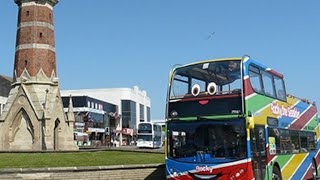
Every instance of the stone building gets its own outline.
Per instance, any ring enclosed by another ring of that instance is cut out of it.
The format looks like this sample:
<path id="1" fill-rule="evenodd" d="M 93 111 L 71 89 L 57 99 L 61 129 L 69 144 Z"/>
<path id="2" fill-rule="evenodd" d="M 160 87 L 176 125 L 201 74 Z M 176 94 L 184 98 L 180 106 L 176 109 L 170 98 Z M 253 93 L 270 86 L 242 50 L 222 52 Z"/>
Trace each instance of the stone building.
<path id="1" fill-rule="evenodd" d="M 2 112 L 7 100 L 7 98 L 11 89 L 12 78 L 6 76 L 0 75 L 0 114 L 1 116 Z"/>
<path id="2" fill-rule="evenodd" d="M 13 80 L 12 87 L 6 104 L 0 118 L 0 150 L 12 150 L 16 151 L 23 150 L 76 150 L 77 148 L 73 140 L 73 129 L 74 119 L 72 107 L 69 107 L 68 118 L 64 112 L 59 86 L 56 69 L 56 61 L 54 35 L 53 14 L 53 8 L 58 2 L 58 0 L 14 0 L 19 7 L 17 35 L 15 57 Z"/>

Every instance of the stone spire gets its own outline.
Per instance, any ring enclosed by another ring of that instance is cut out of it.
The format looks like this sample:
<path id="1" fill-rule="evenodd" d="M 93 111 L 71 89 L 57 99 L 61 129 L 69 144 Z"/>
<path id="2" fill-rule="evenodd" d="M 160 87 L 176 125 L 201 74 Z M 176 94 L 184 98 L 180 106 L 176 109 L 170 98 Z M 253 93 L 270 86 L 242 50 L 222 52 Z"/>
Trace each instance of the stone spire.
<path id="1" fill-rule="evenodd" d="M 75 123 L 75 118 L 73 108 L 72 96 L 70 93 L 69 103 L 67 115 L 69 124 L 70 127 L 72 125 L 73 126 L 74 121 Z"/>

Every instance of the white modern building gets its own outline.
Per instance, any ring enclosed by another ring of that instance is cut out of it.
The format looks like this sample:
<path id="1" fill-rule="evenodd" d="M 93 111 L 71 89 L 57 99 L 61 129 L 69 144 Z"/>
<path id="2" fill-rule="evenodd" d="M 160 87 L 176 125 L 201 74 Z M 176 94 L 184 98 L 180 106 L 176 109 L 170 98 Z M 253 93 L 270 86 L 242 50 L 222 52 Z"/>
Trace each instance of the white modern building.
<path id="1" fill-rule="evenodd" d="M 147 95 L 147 91 L 141 91 L 136 85 L 132 88 L 117 88 L 95 89 L 69 90 L 62 90 L 61 93 L 62 97 L 77 96 L 87 96 L 106 102 L 110 103 L 117 106 L 117 112 L 114 112 L 114 115 L 119 116 L 120 120 L 116 122 L 116 130 L 117 140 L 119 140 L 121 145 L 128 145 L 132 144 L 135 140 L 135 136 L 137 131 L 138 124 L 141 122 L 151 122 L 151 100 Z"/>

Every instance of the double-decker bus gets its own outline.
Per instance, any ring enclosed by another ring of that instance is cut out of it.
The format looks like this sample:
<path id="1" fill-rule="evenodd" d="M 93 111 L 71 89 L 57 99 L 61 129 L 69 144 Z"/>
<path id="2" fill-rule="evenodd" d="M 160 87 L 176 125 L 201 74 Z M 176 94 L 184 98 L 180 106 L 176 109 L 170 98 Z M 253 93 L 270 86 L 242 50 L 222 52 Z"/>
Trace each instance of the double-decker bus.
<path id="1" fill-rule="evenodd" d="M 320 158 L 319 151 L 319 127 L 317 110 L 315 103 L 287 94 L 283 75 L 255 61 L 247 55 L 241 58 L 232 58 L 209 60 L 173 68 L 170 73 L 166 113 L 166 169 L 167 179 L 215 179 L 219 180 L 254 179 L 260 180 L 269 179 L 291 179 L 295 180 L 306 179 L 315 179 L 319 173 Z"/>
<path id="2" fill-rule="evenodd" d="M 150 122 L 143 122 L 138 125 L 138 132 L 137 143 L 137 147 L 142 148 L 160 148 L 162 145 L 162 129 L 160 125 Z"/>

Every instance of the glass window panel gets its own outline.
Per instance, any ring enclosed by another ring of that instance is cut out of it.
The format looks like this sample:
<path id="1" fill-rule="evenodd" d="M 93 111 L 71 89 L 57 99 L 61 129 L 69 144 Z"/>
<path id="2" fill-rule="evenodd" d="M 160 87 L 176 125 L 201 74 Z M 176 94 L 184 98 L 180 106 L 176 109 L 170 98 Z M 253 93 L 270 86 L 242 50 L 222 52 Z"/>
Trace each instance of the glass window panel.
<path id="1" fill-rule="evenodd" d="M 259 68 L 255 67 L 251 65 L 249 67 L 249 71 L 254 72 L 258 74 L 260 73 Z"/>
<path id="2" fill-rule="evenodd" d="M 261 75 L 262 73 L 263 84 L 265 95 L 272 97 L 276 97 L 275 94 L 274 88 L 273 84 L 272 75 L 266 72 L 262 71 Z"/>
<path id="3" fill-rule="evenodd" d="M 305 132 L 300 132 L 300 139 L 301 145 L 300 152 L 308 152 L 308 140 L 307 133 Z"/>
<path id="4" fill-rule="evenodd" d="M 222 61 L 220 62 L 202 63 L 191 65 L 185 67 L 177 68 L 175 72 L 174 77 L 171 84 L 170 95 L 171 98 L 180 98 L 188 96 L 192 97 L 191 92 L 193 85 L 198 84 L 200 87 L 201 92 L 206 92 L 207 88 L 206 86 L 210 83 L 215 83 L 218 87 L 220 91 L 222 86 L 232 84 L 229 93 L 240 92 L 235 90 L 241 89 L 241 83 L 239 83 L 241 78 L 240 68 L 241 66 L 241 61 Z M 221 93 L 217 93 L 216 95 L 221 95 Z M 208 95 L 204 93 L 200 95 Z M 233 87 L 237 87 L 234 90 Z"/>
<path id="5" fill-rule="evenodd" d="M 280 130 L 280 145 L 281 153 L 283 154 L 287 154 L 292 152 L 292 147 L 290 135 L 288 130 Z"/>
<path id="6" fill-rule="evenodd" d="M 194 122 L 172 122 L 168 123 L 168 143 L 169 147 L 168 151 L 169 157 L 183 162 L 198 163 L 233 162 L 245 158 L 247 150 L 246 151 L 247 144 L 245 134 L 245 124 L 243 119 L 235 119 L 237 120 L 213 121 L 201 120 Z"/>
<path id="7" fill-rule="evenodd" d="M 311 132 L 309 132 L 307 133 L 308 145 L 308 150 L 311 151 L 315 151 L 316 149 L 316 134 Z"/>
<path id="8" fill-rule="evenodd" d="M 144 121 L 145 117 L 144 119 L 144 113 L 145 115 L 144 110 L 144 105 L 140 104 L 140 121 Z"/>
<path id="9" fill-rule="evenodd" d="M 290 131 L 292 149 L 292 153 L 299 153 L 300 148 L 299 137 L 299 132 L 297 131 Z"/>
<path id="10" fill-rule="evenodd" d="M 151 120 L 151 108 L 149 107 L 147 107 L 147 122 L 150 122 Z"/>
<path id="11" fill-rule="evenodd" d="M 171 91 L 171 95 L 175 97 L 182 96 L 186 94 L 188 94 L 189 90 L 188 88 L 188 84 L 184 82 L 178 81 L 175 80 L 173 83 Z"/>
<path id="12" fill-rule="evenodd" d="M 274 76 L 275 88 L 276 88 L 277 98 L 281 100 L 286 101 L 286 93 L 284 85 L 284 83 L 283 79 L 280 78 L 276 76 Z"/>
<path id="13" fill-rule="evenodd" d="M 261 94 L 263 93 L 261 80 L 260 75 L 260 74 L 250 71 L 249 70 L 249 75 L 251 84 L 254 91 L 258 93 L 262 93 Z"/>
<path id="14" fill-rule="evenodd" d="M 235 80 L 229 84 L 222 86 L 222 90 L 224 94 L 226 94 L 233 93 L 231 94 L 241 93 L 241 80 L 239 79 L 237 79 Z"/>

